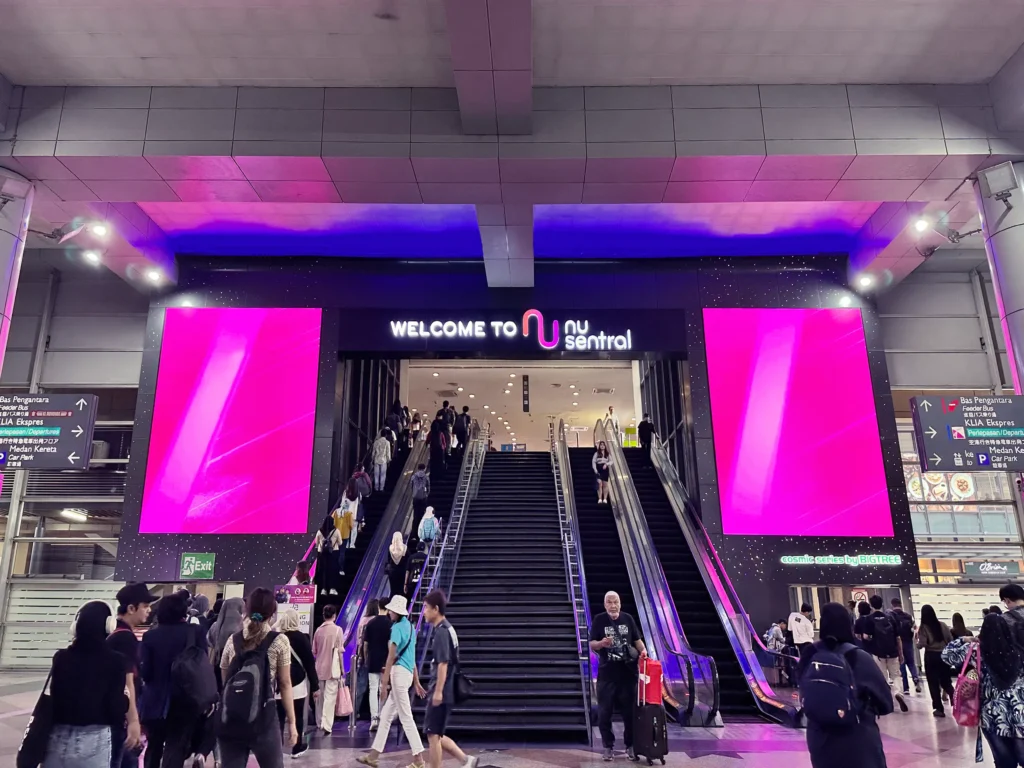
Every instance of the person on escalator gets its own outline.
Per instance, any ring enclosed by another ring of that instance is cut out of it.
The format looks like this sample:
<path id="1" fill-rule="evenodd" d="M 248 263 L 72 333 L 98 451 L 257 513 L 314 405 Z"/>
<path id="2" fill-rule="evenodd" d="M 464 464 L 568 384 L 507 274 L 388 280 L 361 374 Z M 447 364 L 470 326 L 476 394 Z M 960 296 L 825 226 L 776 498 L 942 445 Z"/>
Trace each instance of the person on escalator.
<path id="1" fill-rule="evenodd" d="M 430 485 L 430 477 L 426 470 L 426 465 L 421 463 L 418 466 L 412 477 L 412 489 L 414 516 L 414 520 L 420 519 L 425 512 L 431 490 Z"/>
<path id="2" fill-rule="evenodd" d="M 361 463 L 355 467 L 350 481 L 354 481 L 361 500 L 366 499 L 371 495 L 373 490 L 372 481 L 369 475 L 365 470 Z"/>
<path id="3" fill-rule="evenodd" d="M 612 727 L 612 718 L 615 708 L 620 710 L 624 723 L 624 741 L 629 759 L 635 759 L 633 744 L 634 711 L 637 697 L 638 659 L 647 652 L 634 618 L 621 611 L 621 598 L 616 592 L 608 592 L 604 599 L 605 612 L 593 617 L 589 638 L 590 650 L 599 656 L 597 688 L 599 715 L 599 727 L 602 739 L 604 761 L 612 761 L 615 742 L 615 737 Z"/>
<path id="4" fill-rule="evenodd" d="M 425 542 L 420 541 L 415 552 L 408 557 L 407 562 L 405 581 L 404 594 L 411 606 L 412 604 L 413 594 L 426 566 L 427 559 Z"/>
<path id="5" fill-rule="evenodd" d="M 389 580 L 391 596 L 404 595 L 407 563 L 406 555 L 407 549 L 401 531 L 395 531 L 388 552 L 385 567 Z"/>
<path id="6" fill-rule="evenodd" d="M 458 451 L 460 456 L 464 455 L 469 439 L 472 419 L 470 415 L 468 406 L 463 406 L 462 411 L 456 418 L 454 424 L 454 434 L 458 441 Z"/>
<path id="7" fill-rule="evenodd" d="M 638 435 L 641 447 L 644 451 L 645 458 L 648 465 L 652 466 L 651 453 L 653 441 L 657 434 L 654 426 L 650 419 L 650 415 L 645 413 L 642 420 L 638 426 Z"/>
<path id="8" fill-rule="evenodd" d="M 342 586 L 341 578 L 344 574 L 344 558 L 345 554 L 344 543 L 336 526 L 333 516 L 329 514 L 325 518 L 315 538 L 315 545 L 317 553 L 317 565 L 315 581 L 318 593 L 328 602 L 340 602 Z"/>
<path id="9" fill-rule="evenodd" d="M 610 489 L 609 480 L 609 472 L 613 461 L 605 441 L 600 441 L 592 460 L 592 468 L 597 480 L 598 494 L 598 504 L 608 504 L 608 498 Z"/>
<path id="10" fill-rule="evenodd" d="M 444 475 L 447 465 L 447 448 L 449 444 L 449 439 L 447 423 L 441 411 L 439 411 L 430 428 L 429 439 L 430 461 L 430 471 L 435 480 Z"/>
<path id="11" fill-rule="evenodd" d="M 356 543 L 361 517 L 361 510 L 360 497 L 354 479 L 350 479 L 334 512 L 335 524 L 338 529 L 342 541 L 347 549 L 353 549 Z"/>
<path id="12" fill-rule="evenodd" d="M 374 471 L 374 490 L 382 492 L 385 488 L 387 473 L 387 469 L 392 457 L 392 445 L 387 436 L 388 428 L 381 429 L 380 435 L 375 440 L 372 446 L 372 460 Z"/>

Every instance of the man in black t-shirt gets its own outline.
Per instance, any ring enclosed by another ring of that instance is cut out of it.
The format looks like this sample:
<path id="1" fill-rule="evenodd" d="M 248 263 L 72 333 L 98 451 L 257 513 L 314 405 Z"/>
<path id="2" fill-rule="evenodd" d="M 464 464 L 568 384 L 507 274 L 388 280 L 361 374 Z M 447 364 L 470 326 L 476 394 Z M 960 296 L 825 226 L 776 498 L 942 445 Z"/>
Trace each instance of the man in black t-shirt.
<path id="1" fill-rule="evenodd" d="M 123 657 L 127 680 L 127 689 L 129 701 L 126 726 L 112 733 L 113 766 L 138 766 L 138 749 L 141 739 L 141 731 L 137 703 L 141 689 L 141 679 L 139 675 L 139 642 L 134 632 L 136 628 L 147 621 L 150 613 L 150 605 L 159 598 L 150 593 L 145 583 L 126 584 L 117 594 L 118 603 L 116 629 L 107 637 L 106 644 Z"/>
<path id="2" fill-rule="evenodd" d="M 408 558 L 406 572 L 404 593 L 411 607 L 414 592 L 426 566 L 427 558 L 425 553 L 426 545 L 422 541 L 418 543 L 416 551 Z"/>
<path id="3" fill-rule="evenodd" d="M 633 747 L 633 723 L 637 692 L 638 658 L 647 652 L 633 616 L 621 612 L 621 598 L 616 592 L 608 592 L 604 599 L 605 612 L 593 618 L 590 630 L 590 650 L 599 656 L 597 690 L 599 713 L 599 725 L 603 746 L 603 760 L 612 761 L 615 738 L 612 728 L 612 717 L 614 709 L 618 708 L 624 720 L 624 743 L 630 758 L 634 760 Z"/>
<path id="4" fill-rule="evenodd" d="M 368 622 L 363 631 L 363 657 L 366 661 L 368 673 L 371 717 L 371 731 L 376 731 L 379 721 L 379 696 L 381 675 L 386 665 L 388 656 L 392 622 L 385 607 L 385 601 L 381 600 L 379 604 L 379 614 Z"/>

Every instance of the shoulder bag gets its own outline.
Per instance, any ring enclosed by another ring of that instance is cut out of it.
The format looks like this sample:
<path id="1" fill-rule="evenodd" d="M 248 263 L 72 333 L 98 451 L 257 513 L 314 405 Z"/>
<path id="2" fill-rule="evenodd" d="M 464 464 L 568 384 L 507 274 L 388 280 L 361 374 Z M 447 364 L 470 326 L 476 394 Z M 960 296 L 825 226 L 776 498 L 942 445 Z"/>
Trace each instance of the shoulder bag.
<path id="1" fill-rule="evenodd" d="M 52 672 L 51 668 L 31 716 L 16 758 L 16 768 L 37 768 L 44 761 L 48 747 L 48 743 L 53 724 L 53 702 L 49 691 Z"/>
<path id="2" fill-rule="evenodd" d="M 953 717 L 959 725 L 967 727 L 978 727 L 980 720 L 980 644 L 976 642 L 970 642 L 963 667 L 955 685 L 953 704 Z"/>

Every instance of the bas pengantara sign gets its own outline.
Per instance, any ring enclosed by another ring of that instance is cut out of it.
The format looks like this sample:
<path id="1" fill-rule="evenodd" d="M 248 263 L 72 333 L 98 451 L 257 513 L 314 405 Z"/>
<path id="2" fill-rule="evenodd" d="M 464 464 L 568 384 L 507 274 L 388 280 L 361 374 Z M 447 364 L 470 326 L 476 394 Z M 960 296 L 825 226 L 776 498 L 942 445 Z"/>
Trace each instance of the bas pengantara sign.
<path id="1" fill-rule="evenodd" d="M 1024 396 L 991 396 L 952 396 L 951 397 L 921 396 L 910 398 L 915 437 L 922 468 L 926 471 L 974 472 L 998 470 L 1024 472 Z"/>

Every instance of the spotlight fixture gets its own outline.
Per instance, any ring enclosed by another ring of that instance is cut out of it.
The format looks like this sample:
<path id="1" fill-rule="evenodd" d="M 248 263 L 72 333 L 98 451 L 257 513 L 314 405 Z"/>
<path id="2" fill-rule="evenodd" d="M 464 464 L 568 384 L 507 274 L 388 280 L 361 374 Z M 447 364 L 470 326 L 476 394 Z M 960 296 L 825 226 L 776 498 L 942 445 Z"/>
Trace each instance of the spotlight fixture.
<path id="1" fill-rule="evenodd" d="M 189 308 L 193 307 L 193 303 L 190 300 L 186 299 L 181 302 L 181 306 L 184 307 Z"/>
<path id="2" fill-rule="evenodd" d="M 858 285 L 862 288 L 870 288 L 874 283 L 874 278 L 870 275 L 865 274 L 858 278 Z"/>
<path id="3" fill-rule="evenodd" d="M 98 252 L 94 250 L 88 250 L 83 253 L 83 259 L 91 264 L 96 265 L 100 264 L 101 258 Z"/>
<path id="4" fill-rule="evenodd" d="M 105 237 L 109 231 L 108 225 L 104 222 L 95 222 L 89 226 L 90 233 L 98 237 Z"/>
<path id="5" fill-rule="evenodd" d="M 60 516 L 65 518 L 74 522 L 85 523 L 88 519 L 88 513 L 82 509 L 77 509 L 67 508 L 60 511 Z"/>
<path id="6" fill-rule="evenodd" d="M 1009 161 L 978 172 L 979 186 L 982 196 L 999 200 L 1003 202 L 1007 211 L 1012 210 L 1013 206 L 1009 201 L 1012 193 L 1017 190 L 1019 185 L 1012 162 Z"/>
<path id="7" fill-rule="evenodd" d="M 146 272 L 146 276 L 149 281 L 153 283 L 158 283 L 162 280 L 162 275 L 160 271 L 155 269 L 151 269 Z"/>
<path id="8" fill-rule="evenodd" d="M 931 226 L 928 220 L 923 218 L 919 218 L 914 222 L 914 226 L 915 230 L 919 233 L 923 233 L 927 231 Z"/>
<path id="9" fill-rule="evenodd" d="M 852 302 L 851 298 L 848 296 L 842 296 L 839 301 L 840 306 L 845 307 L 849 307 Z"/>

